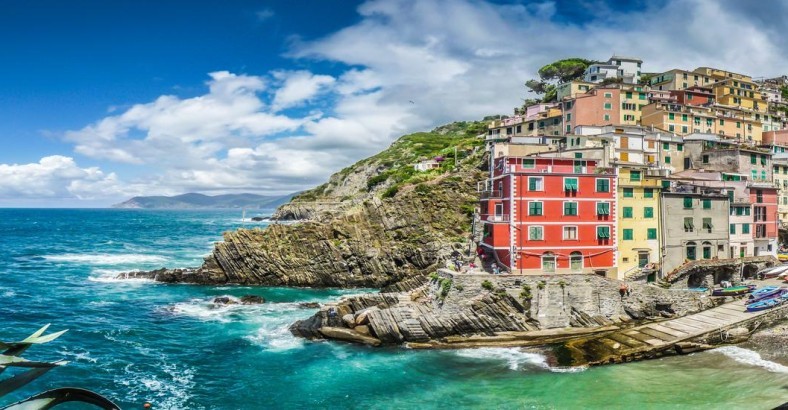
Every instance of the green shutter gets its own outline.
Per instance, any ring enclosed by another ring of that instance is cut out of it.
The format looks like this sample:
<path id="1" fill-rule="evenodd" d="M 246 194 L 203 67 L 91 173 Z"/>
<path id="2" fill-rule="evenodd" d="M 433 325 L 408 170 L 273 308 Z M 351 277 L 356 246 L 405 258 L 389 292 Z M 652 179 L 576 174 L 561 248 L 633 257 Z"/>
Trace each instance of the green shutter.
<path id="1" fill-rule="evenodd" d="M 606 226 L 598 226 L 597 229 L 597 237 L 600 239 L 606 239 L 610 238 L 610 228 Z"/>
<path id="2" fill-rule="evenodd" d="M 692 217 L 685 217 L 684 220 L 684 227 L 685 231 L 689 231 L 691 232 L 694 228 L 694 222 Z"/>
<path id="3" fill-rule="evenodd" d="M 684 197 L 683 202 L 683 207 L 688 209 L 693 207 L 693 199 L 690 197 Z"/>
<path id="4" fill-rule="evenodd" d="M 704 246 L 703 249 L 703 258 L 706 259 L 710 259 L 711 257 L 711 247 L 709 246 Z"/>
<path id="5" fill-rule="evenodd" d="M 730 224 L 730 234 L 736 234 L 735 224 Z"/>
<path id="6" fill-rule="evenodd" d="M 742 234 L 749 234 L 750 230 L 749 229 L 749 224 L 745 223 L 746 224 L 742 224 Z"/>
<path id="7" fill-rule="evenodd" d="M 677 151 L 683 151 L 683 144 L 677 144 Z"/>
<path id="8" fill-rule="evenodd" d="M 712 229 L 712 219 L 710 218 L 704 218 L 703 217 L 702 222 L 703 229 L 707 229 L 709 231 L 713 230 Z"/>
<path id="9" fill-rule="evenodd" d="M 665 158 L 665 162 L 666 164 L 670 164 L 671 162 L 671 157 L 667 156 Z"/>
<path id="10" fill-rule="evenodd" d="M 651 188 L 644 188 L 644 198 L 653 198 L 653 189 Z"/>
<path id="11" fill-rule="evenodd" d="M 654 212 L 653 207 L 645 207 L 644 210 L 644 217 L 647 218 L 653 218 L 654 216 Z"/>
<path id="12" fill-rule="evenodd" d="M 596 182 L 596 191 L 599 192 L 609 192 L 609 180 L 607 179 L 597 179 Z"/>
<path id="13" fill-rule="evenodd" d="M 601 202 L 597 204 L 597 215 L 609 215 L 610 211 L 610 204 Z"/>
<path id="14" fill-rule="evenodd" d="M 526 168 L 535 168 L 535 160 L 533 159 L 523 159 L 523 167 Z"/>
<path id="15" fill-rule="evenodd" d="M 668 151 L 670 147 L 669 148 L 669 143 L 663 143 L 663 150 Z"/>
<path id="16" fill-rule="evenodd" d="M 641 179 L 641 172 L 639 171 L 630 171 L 630 181 L 635 182 L 642 180 Z"/>
<path id="17" fill-rule="evenodd" d="M 652 240 L 657 239 L 657 229 L 655 228 L 648 228 L 647 233 L 647 239 Z"/>
<path id="18" fill-rule="evenodd" d="M 536 181 L 538 181 L 534 178 L 529 178 L 529 191 L 535 191 L 536 189 Z"/>
<path id="19" fill-rule="evenodd" d="M 576 153 L 574 153 L 574 158 L 582 158 L 582 153 L 578 152 Z"/>
<path id="20" fill-rule="evenodd" d="M 577 191 L 578 189 L 578 182 L 577 178 L 565 178 L 564 181 L 564 189 L 566 190 Z"/>
<path id="21" fill-rule="evenodd" d="M 633 216 L 633 208 L 631 207 L 623 207 L 623 218 L 632 218 Z"/>
<path id="22" fill-rule="evenodd" d="M 623 191 L 623 197 L 628 198 L 632 198 L 633 196 L 633 188 L 624 188 Z"/>
<path id="23" fill-rule="evenodd" d="M 711 209 L 711 200 L 709 199 L 703 199 L 703 209 Z"/>
<path id="24" fill-rule="evenodd" d="M 623 240 L 633 240 L 633 229 L 624 229 L 623 232 Z"/>
<path id="25" fill-rule="evenodd" d="M 575 216 L 577 215 L 578 208 L 578 204 L 575 202 L 565 202 L 564 205 L 564 215 Z"/>
<path id="26" fill-rule="evenodd" d="M 756 164 L 757 160 L 757 156 L 758 155 L 750 153 L 750 158 L 751 164 Z"/>

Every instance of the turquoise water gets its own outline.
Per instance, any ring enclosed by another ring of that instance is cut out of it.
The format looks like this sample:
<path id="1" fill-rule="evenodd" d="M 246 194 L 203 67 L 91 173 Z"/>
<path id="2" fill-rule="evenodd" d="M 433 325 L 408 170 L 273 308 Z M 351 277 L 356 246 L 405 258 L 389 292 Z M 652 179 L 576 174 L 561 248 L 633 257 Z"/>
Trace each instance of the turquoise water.
<path id="1" fill-rule="evenodd" d="M 40 210 L 0 210 L 0 247 L 6 260 L 0 267 L 0 340 L 20 339 L 48 322 L 53 330 L 71 329 L 56 342 L 32 348 L 25 357 L 44 360 L 68 359 L 70 363 L 41 378 L 11 400 L 57 386 L 71 385 L 93 389 L 115 400 L 124 408 L 139 408 L 148 400 L 158 409 L 391 408 L 771 408 L 788 400 L 788 366 L 761 359 L 756 352 L 735 347 L 683 357 L 569 372 L 564 369 L 551 369 L 540 354 L 516 349 L 485 349 L 450 351 L 415 351 L 397 348 L 379 349 L 336 343 L 302 341 L 291 336 L 286 327 L 296 319 L 309 317 L 316 309 L 301 309 L 298 302 L 333 300 L 352 291 L 299 289 L 165 285 L 141 281 L 117 281 L 110 278 L 124 270 L 198 265 L 224 231 L 241 226 L 239 211 Z M 215 295 L 263 295 L 269 302 L 263 305 L 214 308 L 209 302 Z"/>

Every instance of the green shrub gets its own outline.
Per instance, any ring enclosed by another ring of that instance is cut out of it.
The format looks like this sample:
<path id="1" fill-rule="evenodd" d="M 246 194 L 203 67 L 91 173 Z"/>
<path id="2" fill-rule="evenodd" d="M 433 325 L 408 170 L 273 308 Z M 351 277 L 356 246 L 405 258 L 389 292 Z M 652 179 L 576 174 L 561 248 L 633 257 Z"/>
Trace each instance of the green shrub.
<path id="1" fill-rule="evenodd" d="M 389 198 L 393 197 L 397 194 L 399 190 L 399 186 L 398 185 L 394 185 L 383 192 L 381 195 L 382 198 Z"/>
<path id="2" fill-rule="evenodd" d="M 481 283 L 481 287 L 487 290 L 492 291 L 493 289 L 493 285 L 489 280 L 485 280 Z"/>
<path id="3" fill-rule="evenodd" d="M 389 172 L 385 172 L 370 178 L 367 181 L 367 189 L 370 190 L 376 186 L 384 182 L 389 178 L 390 174 Z"/>
<path id="4" fill-rule="evenodd" d="M 439 279 L 439 276 L 437 272 L 433 272 L 429 274 L 429 276 L 430 280 L 435 281 Z"/>
<path id="5" fill-rule="evenodd" d="M 532 299 L 531 287 L 530 286 L 526 284 L 527 285 L 523 285 L 521 294 L 520 295 L 523 300 L 527 301 Z"/>
<path id="6" fill-rule="evenodd" d="M 452 280 L 450 279 L 445 279 L 441 281 L 441 288 L 440 295 L 442 299 L 446 297 L 448 294 L 451 288 L 452 284 Z"/>
<path id="7" fill-rule="evenodd" d="M 568 283 L 562 280 L 561 279 L 558 283 L 558 284 L 562 289 L 566 287 L 568 284 Z"/>
<path id="8" fill-rule="evenodd" d="M 426 184 L 420 183 L 414 188 L 414 191 L 420 194 L 429 194 L 431 190 L 430 189 Z"/>
<path id="9" fill-rule="evenodd" d="M 463 291 L 464 289 L 464 288 L 461 283 L 460 285 L 459 283 L 457 284 L 454 285 L 454 286 L 457 291 Z"/>
<path id="10" fill-rule="evenodd" d="M 543 290 L 545 288 L 546 284 L 546 282 L 544 281 L 539 281 L 537 285 L 537 287 L 539 290 Z"/>

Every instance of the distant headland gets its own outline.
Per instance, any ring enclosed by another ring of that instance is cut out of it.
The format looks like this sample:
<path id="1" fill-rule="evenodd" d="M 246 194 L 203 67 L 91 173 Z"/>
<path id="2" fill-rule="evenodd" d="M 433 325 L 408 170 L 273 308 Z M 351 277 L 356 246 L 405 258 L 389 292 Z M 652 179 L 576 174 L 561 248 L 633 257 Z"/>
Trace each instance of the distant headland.
<path id="1" fill-rule="evenodd" d="M 175 209 L 240 208 L 258 209 L 267 208 L 272 209 L 290 201 L 295 193 L 291 194 L 274 196 L 270 195 L 260 195 L 248 193 L 211 196 L 197 193 L 187 193 L 182 195 L 172 196 L 139 196 L 111 206 L 115 208 L 134 209 Z"/>

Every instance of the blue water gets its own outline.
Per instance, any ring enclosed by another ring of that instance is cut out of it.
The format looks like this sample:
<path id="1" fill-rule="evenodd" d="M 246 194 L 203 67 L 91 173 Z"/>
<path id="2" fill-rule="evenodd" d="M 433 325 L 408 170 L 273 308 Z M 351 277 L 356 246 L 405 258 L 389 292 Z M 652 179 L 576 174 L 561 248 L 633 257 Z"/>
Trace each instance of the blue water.
<path id="1" fill-rule="evenodd" d="M 330 290 L 172 285 L 112 279 L 117 272 L 135 269 L 197 266 L 224 232 L 241 226 L 240 211 L 45 210 L 0 210 L 0 246 L 5 260 L 0 269 L 0 340 L 18 340 L 49 322 L 52 331 L 70 329 L 64 336 L 52 343 L 31 348 L 24 357 L 41 360 L 69 360 L 69 365 L 54 370 L 16 394 L 0 399 L 0 406 L 38 391 L 65 385 L 90 388 L 111 398 L 124 408 L 138 408 L 150 401 L 155 409 L 398 408 L 767 408 L 788 401 L 788 367 L 760 358 L 756 352 L 735 347 L 683 357 L 570 372 L 550 368 L 540 354 L 518 349 L 484 349 L 452 351 L 415 351 L 399 348 L 379 349 L 336 343 L 303 341 L 288 334 L 287 325 L 316 311 L 298 307 L 298 302 L 332 300 L 354 291 Z M 254 294 L 264 296 L 269 302 L 258 306 L 213 307 L 209 302 L 214 296 Z"/>

